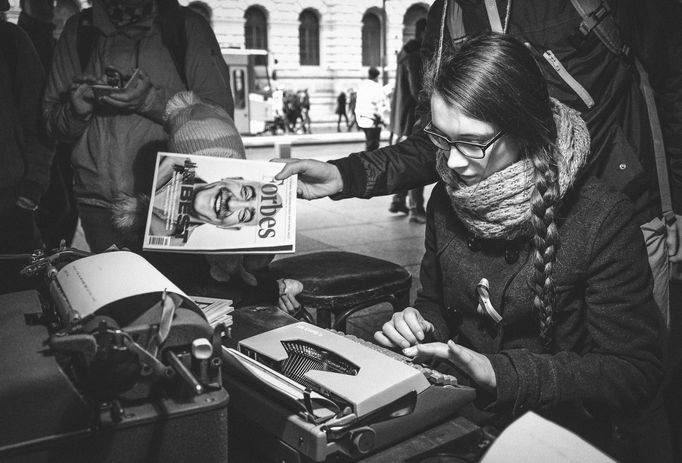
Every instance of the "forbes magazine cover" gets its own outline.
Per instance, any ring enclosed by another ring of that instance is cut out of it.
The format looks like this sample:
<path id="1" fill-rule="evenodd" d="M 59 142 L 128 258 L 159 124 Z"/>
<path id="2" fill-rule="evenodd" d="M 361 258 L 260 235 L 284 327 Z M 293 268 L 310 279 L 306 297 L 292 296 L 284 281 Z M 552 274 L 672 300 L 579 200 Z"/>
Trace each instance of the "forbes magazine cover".
<path id="1" fill-rule="evenodd" d="M 281 169 L 281 164 L 259 161 L 178 154 L 160 152 L 157 156 L 153 187 L 145 232 L 144 249 L 151 251 L 210 253 L 282 253 L 295 251 L 296 219 L 295 209 L 297 180 L 295 175 L 280 182 L 273 178 Z"/>

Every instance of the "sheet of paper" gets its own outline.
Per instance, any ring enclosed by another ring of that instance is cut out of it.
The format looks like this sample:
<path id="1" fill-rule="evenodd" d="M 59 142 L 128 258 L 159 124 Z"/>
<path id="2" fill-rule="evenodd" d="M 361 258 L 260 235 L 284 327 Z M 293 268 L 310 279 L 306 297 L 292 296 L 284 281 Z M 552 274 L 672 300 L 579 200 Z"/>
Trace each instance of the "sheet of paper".
<path id="1" fill-rule="evenodd" d="M 481 461 L 481 463 L 571 463 L 614 463 L 616 462 L 573 433 L 550 421 L 532 412 L 528 412 L 505 429 L 492 445 Z"/>
<path id="2" fill-rule="evenodd" d="M 191 300 L 187 295 L 142 257 L 134 253 L 126 251 L 116 251 L 98 254 L 80 259 L 66 265 L 58 273 L 57 280 L 72 308 L 84 318 L 92 314 L 107 304 L 129 297 L 156 292 L 162 292 L 165 288 L 168 292 L 178 294 L 187 300 Z"/>

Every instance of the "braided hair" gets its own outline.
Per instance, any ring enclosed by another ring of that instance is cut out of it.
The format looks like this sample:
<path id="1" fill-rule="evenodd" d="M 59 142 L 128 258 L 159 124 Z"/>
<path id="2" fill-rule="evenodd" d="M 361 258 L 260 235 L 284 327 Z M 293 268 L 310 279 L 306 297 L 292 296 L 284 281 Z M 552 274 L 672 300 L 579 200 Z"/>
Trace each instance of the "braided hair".
<path id="1" fill-rule="evenodd" d="M 495 33 L 487 33 L 468 40 L 458 50 L 444 49 L 440 60 L 434 59 L 426 65 L 424 72 L 424 91 L 426 96 L 437 95 L 468 117 L 493 123 L 515 140 L 521 148 L 521 157 L 529 159 L 534 168 L 533 188 L 530 199 L 530 222 L 533 232 L 531 242 L 533 249 L 533 273 L 529 282 L 534 294 L 533 304 L 539 323 L 539 333 L 545 349 L 549 350 L 552 338 L 553 313 L 556 299 L 553 274 L 559 242 L 556 215 L 560 198 L 558 167 L 555 151 L 557 133 L 546 83 L 534 58 L 522 43 L 507 35 Z"/>

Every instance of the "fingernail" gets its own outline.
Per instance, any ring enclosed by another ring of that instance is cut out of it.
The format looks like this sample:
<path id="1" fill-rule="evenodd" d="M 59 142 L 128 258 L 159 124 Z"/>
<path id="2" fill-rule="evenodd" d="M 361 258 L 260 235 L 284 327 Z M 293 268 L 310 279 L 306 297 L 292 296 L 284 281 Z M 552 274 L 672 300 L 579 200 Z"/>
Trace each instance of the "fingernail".
<path id="1" fill-rule="evenodd" d="M 417 351 L 416 347 L 409 347 L 403 349 L 403 354 L 407 356 L 412 356 L 416 355 Z"/>
<path id="2" fill-rule="evenodd" d="M 417 337 L 420 341 L 424 339 L 424 333 L 422 331 L 418 331 L 417 333 Z"/>
<path id="3" fill-rule="evenodd" d="M 403 341 L 399 344 L 404 348 L 409 348 L 410 346 L 410 345 L 407 341 Z"/>

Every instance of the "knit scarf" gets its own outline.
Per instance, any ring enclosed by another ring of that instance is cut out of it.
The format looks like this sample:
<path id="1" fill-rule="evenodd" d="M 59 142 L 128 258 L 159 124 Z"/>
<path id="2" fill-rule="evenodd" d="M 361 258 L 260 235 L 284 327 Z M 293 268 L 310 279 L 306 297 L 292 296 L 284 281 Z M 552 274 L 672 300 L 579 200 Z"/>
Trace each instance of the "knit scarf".
<path id="1" fill-rule="evenodd" d="M 494 239 L 510 239 L 532 235 L 530 196 L 534 187 L 534 170 L 532 162 L 527 159 L 523 159 L 471 186 L 464 184 L 454 171 L 447 166 L 448 152 L 442 150 L 438 152 L 436 165 L 438 173 L 445 185 L 455 213 L 469 231 L 478 237 Z M 557 129 L 554 158 L 558 164 L 560 194 L 562 198 L 575 180 L 580 169 L 585 163 L 590 151 L 590 137 L 585 123 L 578 113 L 552 97 L 552 110 Z"/>

